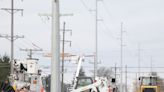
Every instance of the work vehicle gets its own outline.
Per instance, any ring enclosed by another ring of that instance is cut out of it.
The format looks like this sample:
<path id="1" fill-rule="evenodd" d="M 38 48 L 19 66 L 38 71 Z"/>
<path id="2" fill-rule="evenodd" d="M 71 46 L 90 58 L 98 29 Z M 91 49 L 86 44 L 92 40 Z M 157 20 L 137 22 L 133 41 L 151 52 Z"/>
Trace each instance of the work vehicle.
<path id="1" fill-rule="evenodd" d="M 149 76 L 145 77 L 140 77 L 139 80 L 140 81 L 139 92 L 160 92 L 160 87 L 157 80 L 158 80 L 157 76 Z"/>

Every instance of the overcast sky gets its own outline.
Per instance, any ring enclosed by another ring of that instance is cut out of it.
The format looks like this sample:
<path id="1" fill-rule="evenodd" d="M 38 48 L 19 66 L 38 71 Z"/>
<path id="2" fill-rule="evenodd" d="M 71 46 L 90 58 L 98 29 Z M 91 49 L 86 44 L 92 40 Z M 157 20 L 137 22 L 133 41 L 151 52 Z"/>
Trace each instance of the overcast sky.
<path id="1" fill-rule="evenodd" d="M 137 61 L 138 59 L 137 54 L 138 44 L 140 44 L 141 50 L 141 66 L 150 66 L 151 56 L 153 57 L 153 66 L 164 66 L 164 35 L 163 37 L 164 31 L 163 32 L 164 26 L 164 11 L 163 13 L 164 5 L 164 0 L 104 0 L 98 2 L 98 17 L 104 21 L 98 21 L 98 59 L 102 62 L 99 66 L 106 66 L 104 67 L 114 66 L 114 64 L 120 65 L 120 36 L 121 22 L 123 22 L 123 30 L 125 31 L 123 35 L 123 41 L 125 45 L 123 52 L 123 65 L 133 66 L 137 66 Z M 15 0 L 15 7 L 24 9 L 23 16 L 21 16 L 21 12 L 15 12 L 15 26 L 14 30 L 16 35 L 24 35 L 26 38 L 21 38 L 15 41 L 15 58 L 22 58 L 26 57 L 26 53 L 19 50 L 21 48 L 37 48 L 31 44 L 34 43 L 45 51 L 42 52 L 50 52 L 51 24 L 51 17 L 38 16 L 39 13 L 51 13 L 51 0 L 23 0 L 23 2 L 20 0 Z M 89 54 L 94 52 L 95 44 L 94 36 L 95 32 L 95 13 L 88 10 L 95 10 L 95 0 L 60 0 L 60 10 L 61 14 L 73 13 L 73 16 L 61 17 L 61 30 L 63 25 L 63 21 L 66 21 L 66 29 L 72 29 L 72 36 L 70 36 L 70 33 L 66 33 L 66 39 L 72 41 L 72 46 L 69 48 L 69 44 L 65 44 L 66 52 L 74 53 L 79 54 Z M 0 34 L 10 34 L 10 15 L 8 12 L 1 10 L 0 13 Z M 10 42 L 7 40 L 2 38 L 0 41 L 0 53 L 2 54 L 6 53 L 10 56 Z M 0 8 L 10 8 L 10 0 L 0 0 Z M 50 64 L 50 59 L 48 58 L 42 57 L 42 55 L 35 54 L 36 57 L 40 58 L 41 62 L 40 64 Z M 93 65 L 89 64 L 91 67 Z"/>

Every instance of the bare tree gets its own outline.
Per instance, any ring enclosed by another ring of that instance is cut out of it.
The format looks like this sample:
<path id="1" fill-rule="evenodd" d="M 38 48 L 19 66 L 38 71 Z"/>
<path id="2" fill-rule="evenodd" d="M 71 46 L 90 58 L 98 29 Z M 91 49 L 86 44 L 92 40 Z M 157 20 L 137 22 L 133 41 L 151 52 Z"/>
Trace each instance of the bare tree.
<path id="1" fill-rule="evenodd" d="M 79 76 L 83 76 L 82 77 L 86 76 L 85 73 L 85 72 L 82 66 L 79 73 Z"/>
<path id="2" fill-rule="evenodd" d="M 101 67 L 97 70 L 97 76 L 99 77 L 103 77 L 112 78 L 113 72 L 111 68 Z"/>
<path id="3" fill-rule="evenodd" d="M 160 91 L 163 92 L 164 90 L 164 83 L 163 78 L 162 78 L 159 76 L 158 76 L 157 72 L 152 72 L 151 75 L 153 76 L 157 76 L 157 83 L 160 87 Z"/>

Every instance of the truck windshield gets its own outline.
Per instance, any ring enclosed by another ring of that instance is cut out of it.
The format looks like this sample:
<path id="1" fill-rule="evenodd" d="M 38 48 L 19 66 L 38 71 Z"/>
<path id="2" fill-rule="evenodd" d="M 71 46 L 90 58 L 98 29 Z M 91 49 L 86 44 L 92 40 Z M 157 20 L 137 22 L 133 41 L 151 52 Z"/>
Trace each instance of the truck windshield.
<path id="1" fill-rule="evenodd" d="M 142 85 L 157 85 L 157 78 L 155 77 L 144 77 L 142 80 Z"/>

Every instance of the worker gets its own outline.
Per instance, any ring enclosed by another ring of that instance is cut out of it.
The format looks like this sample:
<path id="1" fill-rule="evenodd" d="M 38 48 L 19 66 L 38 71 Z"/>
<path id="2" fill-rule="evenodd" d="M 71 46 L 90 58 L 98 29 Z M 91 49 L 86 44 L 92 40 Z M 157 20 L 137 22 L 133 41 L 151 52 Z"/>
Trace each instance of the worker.
<path id="1" fill-rule="evenodd" d="M 10 85 L 9 81 L 7 79 L 3 82 L 2 82 L 1 86 L 0 90 L 1 88 L 1 92 L 6 92 L 6 90 L 10 92 L 15 92 L 14 88 Z"/>

